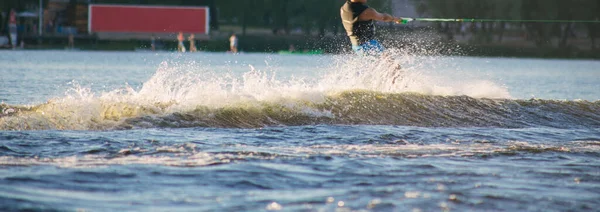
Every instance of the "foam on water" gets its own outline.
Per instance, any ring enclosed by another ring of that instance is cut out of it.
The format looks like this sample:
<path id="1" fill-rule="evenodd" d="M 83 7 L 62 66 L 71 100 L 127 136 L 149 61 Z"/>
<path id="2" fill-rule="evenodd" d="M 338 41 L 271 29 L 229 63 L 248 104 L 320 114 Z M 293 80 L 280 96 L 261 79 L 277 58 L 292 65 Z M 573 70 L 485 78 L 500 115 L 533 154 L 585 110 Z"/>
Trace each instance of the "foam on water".
<path id="1" fill-rule="evenodd" d="M 366 57 L 357 59 L 347 55 L 335 56 L 329 67 L 317 67 L 326 71 L 312 70 L 316 73 L 323 73 L 321 77 L 317 75 L 316 80 L 291 78 L 287 79 L 277 78 L 277 73 L 269 69 L 265 70 L 255 69 L 252 65 L 248 65 L 248 71 L 240 76 L 230 73 L 218 73 L 209 67 L 205 67 L 199 62 L 193 62 L 186 64 L 163 62 L 155 73 L 143 86 L 139 91 L 128 88 L 127 96 L 120 91 L 101 95 L 101 98 L 120 100 L 129 99 L 141 104 L 175 102 L 177 107 L 192 108 L 198 105 L 221 107 L 241 102 L 256 101 L 275 101 L 284 99 L 293 100 L 322 101 L 326 95 L 351 90 L 363 90 L 392 93 L 412 92 L 429 95 L 465 95 L 477 98 L 511 98 L 507 89 L 485 80 L 465 80 L 454 84 L 424 74 L 426 64 L 435 63 L 442 59 L 435 57 L 421 57 L 406 55 L 400 51 L 391 50 L 387 60 L 376 57 Z M 399 65 L 403 66 L 400 72 L 394 68 Z"/>
<path id="2" fill-rule="evenodd" d="M 445 81 L 441 78 L 429 75 L 425 67 L 445 59 L 438 57 L 421 57 L 407 54 L 398 50 L 390 50 L 384 58 L 372 57 L 359 58 L 347 55 L 334 56 L 328 67 L 320 67 L 314 72 L 321 73 L 316 79 L 296 78 L 278 78 L 276 72 L 269 69 L 260 71 L 249 64 L 247 72 L 239 75 L 230 72 L 219 73 L 199 62 L 182 63 L 165 61 L 157 69 L 156 73 L 137 90 L 129 86 L 103 93 L 95 93 L 89 88 L 74 83 L 64 97 L 51 100 L 44 104 L 29 107 L 15 106 L 3 106 L 5 112 L 0 120 L 1 129 L 65 129 L 90 130 L 118 128 L 126 119 L 153 116 L 167 116 L 196 111 L 210 111 L 203 114 L 207 117 L 193 116 L 193 120 L 214 116 L 219 110 L 240 109 L 245 112 L 237 115 L 247 115 L 247 111 L 257 110 L 267 114 L 267 119 L 272 119 L 270 111 L 274 108 L 283 111 L 292 110 L 292 117 L 301 114 L 310 117 L 332 118 L 331 107 L 318 107 L 345 92 L 365 91 L 390 95 L 409 93 L 428 95 L 459 96 L 465 95 L 477 98 L 493 98 L 502 99 L 511 98 L 506 89 L 492 82 L 483 80 Z M 275 124 L 297 124 L 320 123 L 320 121 L 289 123 L 276 120 L 242 125 L 232 124 L 205 124 L 208 126 L 253 127 Z M 376 103 L 362 105 L 372 110 L 378 110 Z M 202 124 L 184 125 L 176 124 L 176 126 L 206 126 Z M 377 121 L 373 124 L 384 124 L 389 122 Z M 151 123 L 144 127 L 153 127 L 156 123 Z M 361 107 L 361 105 L 348 105 L 348 107 Z M 14 116 L 16 107 L 20 112 Z"/>
<path id="3" fill-rule="evenodd" d="M 206 151 L 192 143 L 177 144 L 170 146 L 136 147 L 122 149 L 117 152 L 102 151 L 80 156 L 42 157 L 25 157 L 4 156 L 0 157 L 0 166 L 16 166 L 49 165 L 61 167 L 81 168 L 113 165 L 146 164 L 173 166 L 195 167 L 229 163 L 245 160 L 251 160 L 298 159 L 311 157 L 334 156 L 362 158 L 382 158 L 391 157 L 414 158 L 439 157 L 483 157 L 487 158 L 511 154 L 526 154 L 533 153 L 538 154 L 551 152 L 574 153 L 591 153 L 600 151 L 600 143 L 596 141 L 578 141 L 559 144 L 536 144 L 520 141 L 512 141 L 504 143 L 490 143 L 485 141 L 463 142 L 456 142 L 445 144 L 412 144 L 398 140 L 396 144 L 370 144 L 366 145 L 344 144 L 297 146 L 285 147 L 281 146 L 269 147 L 241 145 L 229 146 L 227 151 L 216 152 Z"/>
<path id="4" fill-rule="evenodd" d="M 342 90 L 361 89 L 373 91 L 395 93 L 411 92 L 429 95 L 465 95 L 477 98 L 512 98 L 506 88 L 488 80 L 464 78 L 459 80 L 445 78 L 427 69 L 435 68 L 441 64 L 445 65 L 452 64 L 452 58 L 435 56 L 422 56 L 406 53 L 406 51 L 392 49 L 387 52 L 388 54 L 382 57 L 389 59 L 382 59 L 379 57 L 367 57 L 359 59 L 348 59 L 347 55 L 339 56 L 336 60 L 337 62 L 334 69 L 323 77 L 321 81 L 321 85 L 329 90 Z M 400 70 L 395 69 L 401 66 Z"/>

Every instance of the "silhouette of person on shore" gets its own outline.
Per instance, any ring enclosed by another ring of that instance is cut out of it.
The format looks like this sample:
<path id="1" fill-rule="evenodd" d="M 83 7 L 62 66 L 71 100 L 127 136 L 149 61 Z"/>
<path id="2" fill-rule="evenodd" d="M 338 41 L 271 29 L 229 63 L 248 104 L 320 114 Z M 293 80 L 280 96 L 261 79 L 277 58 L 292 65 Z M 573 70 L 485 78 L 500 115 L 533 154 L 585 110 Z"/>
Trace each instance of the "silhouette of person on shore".
<path id="1" fill-rule="evenodd" d="M 151 51 L 156 51 L 156 39 L 154 34 L 152 34 L 150 40 L 151 38 Z"/>
<path id="2" fill-rule="evenodd" d="M 189 48 L 190 52 L 197 52 L 197 49 L 195 43 L 195 36 L 194 34 L 190 34 L 190 36 L 188 38 L 189 43 L 190 47 Z"/>
<path id="3" fill-rule="evenodd" d="M 8 25 L 8 28 L 10 39 L 11 44 L 13 49 L 17 48 L 18 45 L 17 40 L 17 24 L 16 11 L 13 9 L 10 10 Z"/>
<path id="4" fill-rule="evenodd" d="M 233 53 L 237 53 L 238 51 L 238 39 L 235 33 L 231 35 L 229 39 L 230 45 L 230 51 Z"/>
<path id="5" fill-rule="evenodd" d="M 178 52 L 186 52 L 186 49 L 183 42 L 184 42 L 184 36 L 182 32 L 179 32 L 178 37 L 177 35 L 178 45 Z"/>
<path id="6" fill-rule="evenodd" d="M 74 49 L 74 37 L 73 33 L 69 33 L 68 38 L 68 48 L 70 49 Z"/>

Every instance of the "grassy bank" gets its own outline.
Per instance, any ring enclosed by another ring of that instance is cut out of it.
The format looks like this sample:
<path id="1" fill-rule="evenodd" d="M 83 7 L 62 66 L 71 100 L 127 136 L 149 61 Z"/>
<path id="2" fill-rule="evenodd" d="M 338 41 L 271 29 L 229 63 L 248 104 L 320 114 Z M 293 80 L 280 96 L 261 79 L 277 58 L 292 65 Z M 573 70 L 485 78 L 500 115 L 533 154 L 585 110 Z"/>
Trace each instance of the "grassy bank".
<path id="1" fill-rule="evenodd" d="M 429 48 L 436 48 L 428 52 L 436 54 L 447 55 L 475 56 L 508 57 L 551 58 L 588 59 L 600 59 L 600 50 L 581 50 L 574 48 L 562 48 L 548 47 L 544 48 L 528 47 L 516 47 L 497 45 L 475 45 L 455 43 L 441 42 L 441 45 L 429 45 Z M 348 39 L 344 35 L 323 37 L 295 35 L 289 36 L 239 35 L 239 50 L 246 52 L 269 52 L 274 53 L 283 50 L 288 50 L 292 44 L 297 51 L 311 50 L 320 50 L 326 53 L 330 53 L 334 54 L 350 52 Z M 122 51 L 145 50 L 150 50 L 150 41 L 146 40 L 99 40 L 92 37 L 79 37 L 75 39 L 75 48 L 82 50 Z M 42 39 L 36 38 L 26 38 L 25 40 L 27 49 L 65 49 L 68 45 L 66 37 L 46 37 Z M 214 37 L 209 40 L 197 41 L 196 46 L 200 51 L 215 52 L 224 52 L 229 50 L 229 42 L 227 37 Z M 176 51 L 177 43 L 173 40 L 163 40 L 159 42 L 159 50 L 172 51 Z M 385 43 L 386 46 L 393 46 L 397 48 L 408 46 L 410 41 L 399 41 L 391 43 Z"/>

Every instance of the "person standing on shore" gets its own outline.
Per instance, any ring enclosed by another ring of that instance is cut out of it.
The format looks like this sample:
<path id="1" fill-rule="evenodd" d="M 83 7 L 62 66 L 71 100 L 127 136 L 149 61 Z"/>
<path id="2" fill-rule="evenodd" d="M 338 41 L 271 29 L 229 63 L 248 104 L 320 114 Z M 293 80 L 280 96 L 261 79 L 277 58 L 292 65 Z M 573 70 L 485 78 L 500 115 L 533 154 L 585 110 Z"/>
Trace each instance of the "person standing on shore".
<path id="1" fill-rule="evenodd" d="M 17 22 L 16 13 L 14 9 L 11 9 L 10 11 L 8 25 L 9 34 L 12 47 L 14 49 L 16 48 L 18 44 L 17 41 Z"/>
<path id="2" fill-rule="evenodd" d="M 385 48 L 375 39 L 375 30 L 374 21 L 395 22 L 399 22 L 403 19 L 394 17 L 386 13 L 380 13 L 367 5 L 367 0 L 346 0 L 346 3 L 341 8 L 341 15 L 342 23 L 352 44 L 352 48 L 358 55 L 364 55 L 381 54 Z"/>
<path id="3" fill-rule="evenodd" d="M 177 35 L 178 45 L 178 52 L 186 52 L 186 49 L 183 42 L 184 42 L 184 36 L 182 32 L 179 32 L 178 37 Z"/>
<path id="4" fill-rule="evenodd" d="M 231 35 L 229 39 L 230 43 L 230 51 L 233 53 L 237 53 L 238 51 L 238 47 L 237 49 L 238 43 L 238 39 L 235 33 Z"/>
<path id="5" fill-rule="evenodd" d="M 194 34 L 190 34 L 190 36 L 188 38 L 189 43 L 190 47 L 189 48 L 190 52 L 196 52 L 197 50 L 195 43 L 195 36 Z"/>
<path id="6" fill-rule="evenodd" d="M 154 34 L 152 34 L 150 39 L 151 43 L 151 51 L 156 51 L 156 38 Z"/>
<path id="7" fill-rule="evenodd" d="M 72 50 L 74 49 L 74 37 L 73 33 L 69 33 L 68 38 L 68 48 Z"/>

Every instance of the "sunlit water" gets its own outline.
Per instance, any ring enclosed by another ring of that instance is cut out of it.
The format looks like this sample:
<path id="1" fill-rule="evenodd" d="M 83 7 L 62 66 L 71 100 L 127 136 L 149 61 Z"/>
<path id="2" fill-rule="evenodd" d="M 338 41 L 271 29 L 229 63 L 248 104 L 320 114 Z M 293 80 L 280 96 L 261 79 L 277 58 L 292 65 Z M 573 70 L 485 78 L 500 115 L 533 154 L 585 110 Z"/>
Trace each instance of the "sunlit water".
<path id="1" fill-rule="evenodd" d="M 600 61 L 417 56 L 399 52 L 392 54 L 395 62 L 403 67 L 396 72 L 390 63 L 371 58 L 354 59 L 348 55 L 299 55 L 203 53 L 191 54 L 126 52 L 1 51 L 0 56 L 0 174 L 0 210 L 183 211 L 238 211 L 261 210 L 343 211 L 594 211 L 600 204 Z"/>

